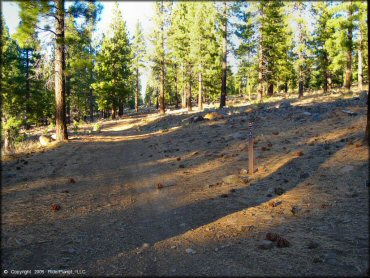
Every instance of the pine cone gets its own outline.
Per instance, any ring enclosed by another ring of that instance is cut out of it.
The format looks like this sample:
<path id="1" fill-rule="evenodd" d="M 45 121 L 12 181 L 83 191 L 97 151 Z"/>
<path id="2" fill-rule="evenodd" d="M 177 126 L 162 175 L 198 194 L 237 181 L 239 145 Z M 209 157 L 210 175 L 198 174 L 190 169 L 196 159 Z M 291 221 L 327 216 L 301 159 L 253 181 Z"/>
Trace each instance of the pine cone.
<path id="1" fill-rule="evenodd" d="M 280 237 L 277 242 L 277 246 L 280 248 L 289 247 L 290 245 L 290 243 L 285 239 L 281 237 Z"/>
<path id="2" fill-rule="evenodd" d="M 267 232 L 265 239 L 268 240 L 273 241 L 277 241 L 280 237 L 278 234 L 269 232 L 268 234 Z"/>
<path id="3" fill-rule="evenodd" d="M 57 211 L 61 209 L 60 205 L 58 204 L 52 204 L 51 207 L 52 212 L 53 211 Z"/>

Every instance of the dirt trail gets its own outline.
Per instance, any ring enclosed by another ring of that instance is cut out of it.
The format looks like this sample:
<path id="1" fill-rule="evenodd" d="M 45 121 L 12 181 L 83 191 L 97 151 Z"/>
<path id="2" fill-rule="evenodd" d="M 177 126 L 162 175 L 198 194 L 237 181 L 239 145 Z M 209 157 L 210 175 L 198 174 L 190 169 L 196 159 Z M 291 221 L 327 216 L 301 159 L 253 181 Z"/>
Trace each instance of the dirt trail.
<path id="1" fill-rule="evenodd" d="M 255 131 L 257 135 L 255 148 L 258 171 L 247 184 L 238 178 L 240 170 L 247 167 L 248 163 L 245 146 L 249 113 L 244 112 L 246 107 L 231 109 L 225 119 L 186 124 L 189 114 L 173 113 L 162 118 L 154 114 L 135 116 L 104 123 L 101 133 L 92 135 L 80 134 L 71 137 L 69 142 L 55 149 L 33 154 L 3 163 L 2 184 L 2 269 L 62 269 L 85 270 L 88 275 L 287 275 L 359 275 L 368 272 L 368 189 L 365 185 L 368 163 L 366 147 L 360 141 L 364 127 L 366 110 L 363 101 L 356 98 L 341 100 L 327 96 L 328 104 L 316 104 L 308 97 L 284 110 L 266 106 L 253 112 L 256 117 Z M 277 232 L 291 243 L 290 247 L 280 248 L 263 241 L 267 232 Z M 49 210 L 52 203 L 61 204 L 61 210 L 56 212 Z M 342 109 L 351 109 L 357 112 L 357 116 L 347 116 Z M 159 182 L 165 187 L 156 189 Z M 226 182 L 225 177 L 229 177 L 232 182 Z M 302 150 L 303 156 L 296 155 Z"/>

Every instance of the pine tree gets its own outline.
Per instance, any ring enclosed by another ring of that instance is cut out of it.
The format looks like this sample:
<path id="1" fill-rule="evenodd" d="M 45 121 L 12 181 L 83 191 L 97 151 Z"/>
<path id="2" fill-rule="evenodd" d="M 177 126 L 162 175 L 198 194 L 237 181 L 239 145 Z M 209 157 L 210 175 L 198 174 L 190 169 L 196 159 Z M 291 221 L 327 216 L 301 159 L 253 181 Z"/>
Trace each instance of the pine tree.
<path id="1" fill-rule="evenodd" d="M 65 112 L 65 45 L 65 14 L 70 13 L 77 17 L 81 15 L 88 17 L 86 5 L 77 1 L 66 12 L 65 5 L 65 0 L 47 1 L 37 0 L 39 1 L 19 1 L 21 23 L 19 28 L 19 32 L 25 34 L 32 34 L 36 31 L 49 31 L 54 35 L 55 39 L 55 90 L 56 124 L 56 139 L 59 141 L 68 139 Z M 55 25 L 54 31 L 49 25 L 41 26 L 38 19 L 42 16 L 51 19 Z"/>
<path id="2" fill-rule="evenodd" d="M 210 2 L 198 2 L 194 4 L 194 9 L 192 24 L 189 29 L 191 42 L 189 56 L 193 68 L 193 72 L 198 75 L 198 109 L 202 111 L 203 109 L 204 87 L 203 81 L 207 70 L 212 68 L 215 59 L 219 58 L 218 52 L 219 46 L 217 43 L 215 23 L 217 13 L 214 4 Z"/>
<path id="3" fill-rule="evenodd" d="M 328 93 L 327 92 L 331 83 L 331 73 L 329 69 L 330 59 L 328 44 L 330 38 L 333 31 L 333 29 L 329 26 L 329 22 L 332 17 L 332 13 L 330 10 L 327 2 L 317 2 L 313 4 L 311 9 L 313 14 L 316 19 L 315 26 L 315 32 L 313 36 L 311 44 L 316 58 L 317 68 L 317 77 L 319 81 L 319 86 L 323 86 L 324 93 Z"/>
<path id="4" fill-rule="evenodd" d="M 141 69 L 144 65 L 143 61 L 144 57 L 145 45 L 144 37 L 142 27 L 139 21 L 138 21 L 136 25 L 136 27 L 133 41 L 132 45 L 133 57 L 133 70 L 135 74 L 136 81 L 135 102 L 135 109 L 137 113 L 138 111 L 139 99 L 139 91 L 140 87 L 139 80 L 139 76 L 140 67 Z"/>
<path id="5" fill-rule="evenodd" d="M 228 5 L 226 1 L 224 1 L 223 4 L 223 10 L 221 18 L 222 48 L 222 84 L 221 89 L 220 104 L 220 108 L 224 107 L 226 105 L 227 83 L 227 54 L 228 34 L 227 30 L 228 22 L 228 9 L 229 9 Z"/>
<path id="6" fill-rule="evenodd" d="M 67 18 L 66 23 L 66 77 L 67 117 L 68 123 L 72 116 L 70 112 L 75 111 L 78 113 L 74 117 L 79 118 L 83 116 L 89 115 L 90 121 L 94 121 L 94 115 L 95 103 L 93 95 L 93 90 L 91 86 L 94 81 L 94 75 L 93 70 L 96 51 L 92 41 L 92 34 L 95 29 L 102 6 L 92 2 L 88 6 L 88 11 L 91 15 L 87 21 L 82 24 L 81 25 L 71 13 Z"/>
<path id="7" fill-rule="evenodd" d="M 159 104 L 160 114 L 165 114 L 165 84 L 166 58 L 166 53 L 167 33 L 169 25 L 169 21 L 172 8 L 172 2 L 165 2 L 163 0 L 154 2 L 154 14 L 153 19 L 154 25 L 154 31 L 151 35 L 151 40 L 154 46 L 154 52 L 151 56 L 154 68 L 158 68 L 160 76 L 160 85 Z"/>
<path id="8" fill-rule="evenodd" d="M 184 109 L 187 105 L 186 85 L 185 72 L 189 72 L 190 62 L 188 53 L 190 53 L 190 35 L 189 8 L 192 3 L 184 2 L 179 2 L 174 8 L 171 19 L 171 25 L 168 32 L 168 47 L 170 52 L 170 56 L 175 62 L 178 66 L 177 67 L 180 71 L 181 80 L 180 87 L 182 94 L 181 101 L 181 105 Z"/>
<path id="9" fill-rule="evenodd" d="M 132 88 L 130 79 L 132 74 L 130 67 L 132 60 L 132 52 L 130 45 L 126 28 L 126 24 L 116 2 L 113 17 L 110 27 L 110 33 L 103 40 L 101 50 L 98 54 L 96 63 L 94 68 L 97 76 L 97 81 L 92 86 L 97 93 L 99 109 L 106 110 L 111 109 L 111 115 L 113 119 L 116 118 L 117 107 L 122 110 L 123 103 L 130 93 Z"/>
<path id="10" fill-rule="evenodd" d="M 298 83 L 298 96 L 299 98 L 303 97 L 305 78 L 306 80 L 305 73 L 305 69 L 307 61 L 306 60 L 308 48 L 307 45 L 309 38 L 307 27 L 307 23 L 304 17 L 306 10 L 307 3 L 301 1 L 297 1 L 293 3 L 293 10 L 295 10 L 294 20 L 297 25 L 297 54 L 298 58 L 297 61 Z"/>

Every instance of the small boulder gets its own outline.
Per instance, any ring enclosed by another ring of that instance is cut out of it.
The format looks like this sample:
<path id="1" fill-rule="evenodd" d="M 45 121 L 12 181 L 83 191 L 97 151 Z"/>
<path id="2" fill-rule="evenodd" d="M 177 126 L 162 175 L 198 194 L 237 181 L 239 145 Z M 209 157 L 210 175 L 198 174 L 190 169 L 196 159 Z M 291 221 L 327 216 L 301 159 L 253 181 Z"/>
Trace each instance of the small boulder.
<path id="1" fill-rule="evenodd" d="M 311 120 L 316 122 L 321 121 L 321 119 L 322 119 L 320 114 L 316 113 L 314 114 L 313 115 L 311 119 L 313 119 Z"/>
<path id="2" fill-rule="evenodd" d="M 359 94 L 359 98 L 362 100 L 367 100 L 368 96 L 366 91 L 363 91 Z"/>
<path id="3" fill-rule="evenodd" d="M 201 116 L 193 116 L 195 117 L 191 117 L 189 120 L 190 123 L 194 123 L 197 122 L 202 121 L 205 119 Z"/>
<path id="4" fill-rule="evenodd" d="M 247 176 L 248 174 L 248 170 L 246 169 L 241 169 L 239 173 L 240 173 L 241 176 Z"/>
<path id="5" fill-rule="evenodd" d="M 294 215 L 298 215 L 299 213 L 302 209 L 301 208 L 297 206 L 293 206 L 291 210 L 292 214 Z"/>
<path id="6" fill-rule="evenodd" d="M 237 161 L 244 161 L 248 159 L 248 154 L 245 152 L 241 152 L 238 156 L 236 160 Z"/>
<path id="7" fill-rule="evenodd" d="M 240 132 L 236 132 L 236 133 L 231 134 L 231 137 L 236 140 L 243 140 L 247 139 L 247 135 Z"/>
<path id="8" fill-rule="evenodd" d="M 274 193 L 277 195 L 281 195 L 285 193 L 285 190 L 282 188 L 279 187 L 274 189 Z"/>
<path id="9" fill-rule="evenodd" d="M 291 107 L 291 105 L 289 101 L 282 101 L 278 106 L 279 109 L 283 109 Z"/>
<path id="10" fill-rule="evenodd" d="M 240 143 L 242 144 L 239 144 L 238 149 L 241 151 L 246 150 L 248 148 L 248 144 L 244 143 Z"/>
<path id="11" fill-rule="evenodd" d="M 50 136 L 42 135 L 39 137 L 39 141 L 41 145 L 41 146 L 45 146 L 49 145 L 52 141 L 51 137 Z"/>
<path id="12" fill-rule="evenodd" d="M 191 254 L 196 254 L 196 251 L 190 248 L 187 248 L 185 251 L 186 253 Z"/>
<path id="13" fill-rule="evenodd" d="M 243 183 L 243 181 L 238 177 L 240 176 L 234 175 L 230 175 L 225 177 L 221 180 L 225 183 L 228 184 L 232 184 Z"/>
<path id="14" fill-rule="evenodd" d="M 264 250 L 268 250 L 273 248 L 274 247 L 274 243 L 272 241 L 266 240 L 261 240 L 258 244 L 258 248 Z"/>
<path id="15" fill-rule="evenodd" d="M 204 119 L 213 120 L 223 119 L 224 117 L 225 116 L 220 113 L 216 112 L 210 112 L 212 113 L 207 113 L 204 117 Z"/>
<path id="16" fill-rule="evenodd" d="M 354 166 L 351 165 L 347 165 L 345 166 L 340 169 L 340 173 L 344 173 L 342 174 L 350 172 L 354 169 Z"/>

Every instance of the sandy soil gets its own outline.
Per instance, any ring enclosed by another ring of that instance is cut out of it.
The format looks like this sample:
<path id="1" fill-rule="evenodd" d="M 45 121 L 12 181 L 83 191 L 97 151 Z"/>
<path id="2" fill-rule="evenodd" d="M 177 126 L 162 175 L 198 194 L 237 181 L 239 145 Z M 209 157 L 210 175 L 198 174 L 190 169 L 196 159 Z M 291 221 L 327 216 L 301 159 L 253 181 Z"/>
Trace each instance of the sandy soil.
<path id="1" fill-rule="evenodd" d="M 369 189 L 366 185 L 368 170 L 368 150 L 362 142 L 366 115 L 366 102 L 354 96 L 344 97 L 338 94 L 328 96 L 318 95 L 306 97 L 302 100 L 292 99 L 292 107 L 275 109 L 278 99 L 251 111 L 244 101 L 233 100 L 234 106 L 225 110 L 225 119 L 188 123 L 189 113 L 175 110 L 162 118 L 157 114 L 132 115 L 116 121 L 106 121 L 100 134 L 76 134 L 70 141 L 55 148 L 27 154 L 2 162 L 2 270 L 85 270 L 86 275 L 174 276 L 178 275 L 279 276 L 322 275 L 326 276 L 363 275 L 368 274 L 369 244 L 368 221 Z M 240 172 L 248 167 L 247 142 L 248 122 L 252 114 L 255 119 L 254 133 L 257 171 L 248 182 Z M 264 239 L 268 232 L 277 233 L 291 244 L 282 249 Z M 54 203 L 61 205 L 60 211 L 52 211 L 50 207 Z M 357 112 L 354 116 L 343 113 L 345 109 Z M 157 188 L 158 183 L 163 185 L 162 189 Z"/>

